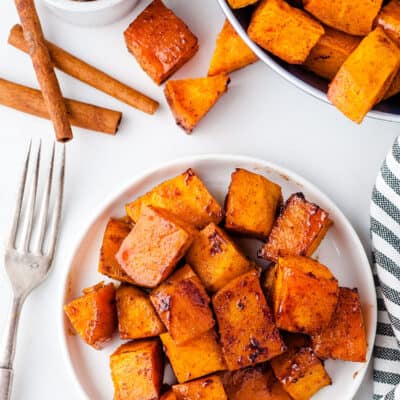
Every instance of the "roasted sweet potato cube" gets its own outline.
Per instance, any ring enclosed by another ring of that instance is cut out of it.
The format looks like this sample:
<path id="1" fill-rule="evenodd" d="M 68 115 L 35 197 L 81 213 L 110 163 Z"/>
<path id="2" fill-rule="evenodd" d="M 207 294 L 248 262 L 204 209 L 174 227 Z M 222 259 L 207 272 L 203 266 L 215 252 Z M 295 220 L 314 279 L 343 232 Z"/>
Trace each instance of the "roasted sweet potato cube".
<path id="1" fill-rule="evenodd" d="M 311 51 L 304 64 L 305 67 L 316 74 L 331 81 L 345 61 L 361 42 L 361 37 L 350 35 L 340 31 L 331 28 L 325 27 L 325 32 Z"/>
<path id="2" fill-rule="evenodd" d="M 121 266 L 125 271 L 138 285 L 151 288 L 155 287 L 169 276 L 184 255 L 191 244 L 197 232 L 193 227 L 169 212 L 165 210 L 151 206 L 144 208 L 135 226 L 127 237 L 123 242 L 119 251 L 116 257 Z"/>
<path id="3" fill-rule="evenodd" d="M 283 354 L 271 360 L 271 365 L 275 375 L 282 384 L 284 388 L 289 394 L 293 400 L 308 400 L 318 391 L 324 387 L 331 384 L 331 380 L 322 363 L 313 352 L 311 348 L 302 337 L 295 337 L 285 336 L 284 338 L 289 349 Z"/>
<path id="4" fill-rule="evenodd" d="M 382 6 L 383 0 L 371 0 L 367 1 L 363 0 L 303 0 L 304 8 L 318 19 L 327 25 L 334 28 L 353 35 L 365 36 L 372 30 L 374 20 Z"/>
<path id="5" fill-rule="evenodd" d="M 82 338 L 86 343 L 97 349 L 101 349 L 111 338 L 117 327 L 117 316 L 115 304 L 115 288 L 113 284 L 105 284 L 102 282 L 94 286 L 83 290 L 84 295 L 72 301 L 64 306 L 64 310 L 72 325 L 75 330 Z"/>
<path id="6" fill-rule="evenodd" d="M 398 45 L 400 45 L 400 0 L 391 0 L 382 8 L 378 15 L 377 20 L 377 25 L 384 29 L 385 33 Z"/>
<path id="7" fill-rule="evenodd" d="M 220 345 L 219 345 L 215 331 L 213 329 L 199 337 L 181 345 L 177 345 L 168 333 L 164 333 L 160 337 L 163 343 L 165 351 L 168 357 L 177 379 L 181 383 L 219 371 L 225 370 L 226 366 Z"/>
<path id="8" fill-rule="evenodd" d="M 228 0 L 229 5 L 234 9 L 243 8 L 256 3 L 259 0 Z"/>
<path id="9" fill-rule="evenodd" d="M 285 350 L 285 346 L 275 325 L 272 313 L 267 303 L 260 285 L 258 271 L 252 271 L 241 276 L 232 281 L 214 295 L 213 300 L 214 309 L 218 323 L 224 357 L 229 370 L 234 370 L 266 361 L 280 354 Z"/>
<path id="10" fill-rule="evenodd" d="M 276 221 L 273 227 L 266 243 L 260 251 L 259 256 L 267 260 L 276 262 L 279 256 L 294 255 L 302 255 L 311 256 L 319 245 L 332 223 L 329 218 L 328 213 L 316 205 L 307 201 L 302 193 L 295 193 L 287 201 L 280 215 Z"/>
<path id="11" fill-rule="evenodd" d="M 175 394 L 177 400 L 228 400 L 220 377 L 215 375 L 204 378 L 194 381 L 190 382 L 173 386 L 173 390 Z"/>
<path id="12" fill-rule="evenodd" d="M 198 234 L 195 239 L 186 256 L 186 259 L 201 279 L 207 290 L 214 292 L 220 289 L 230 281 L 248 271 L 251 267 L 251 263 L 240 251 L 235 244 L 224 231 L 213 223 L 211 223 Z"/>
<path id="13" fill-rule="evenodd" d="M 121 339 L 138 339 L 157 336 L 166 331 L 165 327 L 159 318 L 151 302 L 148 294 L 140 289 L 133 286 L 124 284 L 117 289 L 116 296 L 116 300 L 118 316 L 119 332 Z"/>
<path id="14" fill-rule="evenodd" d="M 291 400 L 291 398 L 283 388 L 283 386 L 274 375 L 270 367 L 265 364 L 262 364 L 257 366 L 230 372 L 223 373 L 222 378 L 224 387 L 229 400 Z"/>
<path id="15" fill-rule="evenodd" d="M 149 340 L 134 341 L 122 345 L 110 356 L 110 365 L 112 378 L 114 385 L 114 400 L 131 400 L 135 399 L 146 400 L 153 400 L 159 398 L 162 385 L 164 364 L 161 344 L 158 339 L 147 339 Z"/>
<path id="16" fill-rule="evenodd" d="M 224 74 L 228 75 L 229 73 L 242 68 L 257 61 L 258 57 L 254 53 L 237 33 L 226 18 L 222 29 L 217 38 L 216 42 L 216 46 L 209 66 L 208 75 L 212 76 L 220 74 Z"/>
<path id="17" fill-rule="evenodd" d="M 310 334 L 315 334 L 320 332 L 327 327 L 334 313 L 338 300 L 339 291 L 337 279 L 334 277 L 327 267 L 312 259 L 300 256 L 287 256 L 278 259 L 276 274 L 273 289 L 273 296 L 275 320 L 278 328 L 291 332 L 298 332 Z"/>
<path id="18" fill-rule="evenodd" d="M 361 123 L 364 118 L 371 108 L 383 98 L 391 85 L 399 69 L 400 63 L 400 50 L 397 46 L 385 33 L 380 27 L 379 27 L 365 37 L 357 48 L 347 59 L 329 86 L 328 97 L 333 104 L 345 115 L 356 123 Z"/>
<path id="19" fill-rule="evenodd" d="M 133 21 L 124 33 L 126 45 L 129 51 L 133 54 L 144 71 L 153 79 L 155 83 L 160 84 L 173 74 L 184 64 L 191 59 L 198 49 L 198 40 L 185 23 L 179 18 L 159 0 L 153 0 L 151 4 Z"/>
<path id="20" fill-rule="evenodd" d="M 177 80 L 171 80 L 166 83 L 164 91 L 165 96 L 177 124 L 183 128 L 187 133 L 191 133 L 195 127 L 211 109 L 223 94 L 227 91 L 230 80 L 228 76 L 223 74 L 202 78 L 196 78 Z"/>
<path id="21" fill-rule="evenodd" d="M 356 362 L 365 362 L 367 346 L 365 328 L 359 295 L 356 289 L 351 289 L 341 287 L 339 293 L 339 297 L 337 306 L 332 318 L 328 325 L 320 334 L 313 336 L 312 341 L 313 349 L 315 353 L 319 358 L 326 359 L 330 358 Z"/>
<path id="22" fill-rule="evenodd" d="M 133 228 L 132 222 L 127 219 L 117 219 L 111 218 L 108 222 L 105 230 L 100 255 L 98 269 L 99 272 L 111 278 L 124 282 L 134 283 L 132 279 L 126 274 L 117 261 L 115 257 L 123 241 Z"/>
<path id="23" fill-rule="evenodd" d="M 398 72 L 395 76 L 390 86 L 386 92 L 382 100 L 385 100 L 399 93 L 400 91 L 400 72 Z"/>
<path id="24" fill-rule="evenodd" d="M 167 392 L 162 395 L 160 400 L 177 400 L 177 399 L 174 392 L 171 390 Z"/>
<path id="25" fill-rule="evenodd" d="M 301 10 L 291 6 L 283 0 L 262 0 L 256 9 L 252 17 L 248 30 L 249 37 L 260 46 L 287 62 L 293 64 L 302 64 L 306 59 L 313 48 L 324 33 L 324 29 L 320 23 Z"/>
<path id="26" fill-rule="evenodd" d="M 195 338 L 200 336 L 210 330 L 215 324 L 210 304 L 210 299 L 203 285 L 198 277 L 188 265 L 186 265 L 176 272 L 162 284 L 151 292 L 151 300 L 160 317 L 167 328 L 170 335 L 177 344 L 182 344 Z"/>
<path id="27" fill-rule="evenodd" d="M 145 195 L 126 205 L 126 212 L 133 221 L 137 221 L 144 207 L 150 205 L 165 209 L 178 216 L 184 221 L 195 226 L 200 229 L 212 222 L 219 224 L 223 217 L 223 211 L 221 207 L 207 189 L 203 182 L 191 168 L 183 173 L 158 185 Z"/>
<path id="28" fill-rule="evenodd" d="M 269 234 L 271 230 L 282 202 L 282 194 L 281 187 L 267 179 L 261 175 L 242 169 L 237 169 L 232 175 L 228 194 L 226 200 L 226 214 L 225 227 L 230 230 L 261 239 L 265 239 Z"/>

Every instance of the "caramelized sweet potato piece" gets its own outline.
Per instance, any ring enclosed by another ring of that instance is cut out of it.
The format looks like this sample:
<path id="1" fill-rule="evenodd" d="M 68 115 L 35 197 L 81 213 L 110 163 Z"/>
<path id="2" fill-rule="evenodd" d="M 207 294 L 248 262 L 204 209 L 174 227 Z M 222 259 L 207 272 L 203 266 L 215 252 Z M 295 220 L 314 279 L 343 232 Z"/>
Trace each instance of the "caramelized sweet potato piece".
<path id="1" fill-rule="evenodd" d="M 243 8 L 256 3 L 259 0 L 228 0 L 229 5 L 234 9 Z"/>
<path id="2" fill-rule="evenodd" d="M 167 392 L 162 395 L 160 400 L 177 400 L 177 399 L 173 391 L 171 390 Z"/>
<path id="3" fill-rule="evenodd" d="M 243 275 L 232 281 L 214 295 L 213 300 L 214 309 L 219 326 L 219 330 L 224 356 L 229 370 L 234 370 L 266 361 L 280 354 L 285 350 L 285 346 L 275 325 L 271 311 L 266 301 L 260 285 L 258 273 L 254 271 Z"/>
<path id="4" fill-rule="evenodd" d="M 300 64 L 304 62 L 312 49 L 324 33 L 324 29 L 320 23 L 301 10 L 291 6 L 283 0 L 262 0 L 256 9 L 252 17 L 248 30 L 249 37 L 260 46 L 287 62 L 293 64 Z"/>
<path id="5" fill-rule="evenodd" d="M 377 25 L 384 29 L 385 33 L 400 47 L 400 0 L 391 0 L 382 8 L 378 15 L 377 20 Z"/>
<path id="6" fill-rule="evenodd" d="M 341 287 L 339 293 L 339 297 L 337 307 L 329 324 L 320 334 L 313 336 L 312 341 L 314 352 L 320 358 L 325 359 L 330 358 L 356 362 L 365 362 L 367 346 L 365 329 L 360 300 L 357 289 L 350 289 Z"/>
<path id="7" fill-rule="evenodd" d="M 156 286 L 170 275 L 191 244 L 197 232 L 192 226 L 184 222 L 174 215 L 165 210 L 151 206 L 144 208 L 135 226 L 127 237 L 123 242 L 119 251 L 116 257 L 118 262 L 128 275 L 140 286 L 152 288 Z"/>
<path id="8" fill-rule="evenodd" d="M 396 45 L 385 33 L 382 29 L 379 27 L 365 37 L 357 48 L 348 58 L 342 66 L 329 87 L 328 93 L 328 97 L 333 104 L 345 115 L 356 123 L 361 123 L 365 116 L 372 107 L 382 99 L 390 86 L 399 69 L 400 63 L 400 50 Z"/>
<path id="9" fill-rule="evenodd" d="M 165 327 L 159 318 L 151 302 L 148 294 L 140 289 L 130 285 L 122 285 L 117 289 L 116 298 L 119 326 L 119 332 L 121 339 L 138 339 L 157 336 L 166 331 Z"/>
<path id="10" fill-rule="evenodd" d="M 102 282 L 94 286 L 83 290 L 84 295 L 72 301 L 64 306 L 64 310 L 76 332 L 79 334 L 86 343 L 99 350 L 110 340 L 117 326 L 117 317 L 115 303 L 115 288 L 113 284 L 105 284 Z"/>
<path id="11" fill-rule="evenodd" d="M 246 272 L 251 268 L 251 264 L 246 258 L 238 249 L 234 243 L 224 231 L 213 223 L 211 223 L 198 234 L 195 239 L 186 256 L 186 259 L 201 279 L 207 290 L 214 292 L 220 289 L 230 281 L 240 275 Z"/>
<path id="12" fill-rule="evenodd" d="M 168 333 L 164 333 L 160 337 L 163 343 L 165 351 L 169 359 L 174 372 L 177 378 L 178 382 L 182 383 L 203 376 L 226 369 L 226 364 L 223 357 L 221 348 L 218 342 L 215 331 L 213 329 L 199 337 L 181 345 L 177 345 Z"/>
<path id="13" fill-rule="evenodd" d="M 173 386 L 173 390 L 175 394 L 177 400 L 228 400 L 220 377 L 215 375 L 204 378 L 194 381 L 190 382 Z"/>
<path id="14" fill-rule="evenodd" d="M 318 333 L 327 327 L 335 310 L 338 300 L 339 291 L 338 282 L 327 267 L 310 258 L 298 256 L 287 256 L 278 259 L 276 274 L 273 289 L 273 294 L 274 310 L 276 325 L 281 329 L 292 332 L 298 332 L 312 334 Z"/>
<path id="15" fill-rule="evenodd" d="M 390 86 L 386 92 L 382 100 L 385 100 L 399 93 L 400 91 L 400 72 L 398 72 L 395 76 Z"/>
<path id="16" fill-rule="evenodd" d="M 132 279 L 126 274 L 117 261 L 115 257 L 123 241 L 130 232 L 133 227 L 132 221 L 111 218 L 108 223 L 105 230 L 100 255 L 98 269 L 99 272 L 113 279 L 125 282 L 134 283 Z"/>
<path id="17" fill-rule="evenodd" d="M 291 398 L 283 388 L 282 384 L 275 377 L 270 367 L 265 364 L 263 364 L 256 366 L 243 369 L 231 372 L 225 372 L 222 376 L 223 384 L 229 400 L 291 400 Z"/>
<path id="18" fill-rule="evenodd" d="M 226 214 L 225 227 L 230 230 L 258 238 L 265 239 L 269 234 L 275 221 L 278 211 L 282 202 L 282 192 L 280 186 L 270 181 L 261 175 L 242 169 L 237 169 L 232 175 L 228 194 L 226 200 Z"/>
<path id="19" fill-rule="evenodd" d="M 215 323 L 210 306 L 210 299 L 203 285 L 200 280 L 190 267 L 186 264 L 183 268 L 177 271 L 161 285 L 152 291 L 151 296 L 151 300 L 160 317 L 167 328 L 170 335 L 177 344 L 182 344 L 190 340 L 200 336 L 214 327 Z"/>
<path id="20" fill-rule="evenodd" d="M 145 72 L 153 79 L 155 83 L 160 84 L 173 74 L 184 64 L 191 59 L 198 49 L 198 40 L 185 23 L 180 19 L 169 9 L 165 6 L 161 0 L 153 0 L 151 4 L 133 21 L 124 33 L 125 41 L 129 51 L 133 54 Z"/>
<path id="21" fill-rule="evenodd" d="M 160 184 L 143 196 L 126 205 L 126 212 L 132 220 L 136 222 L 145 206 L 150 205 L 165 209 L 178 216 L 184 221 L 195 226 L 200 229 L 212 222 L 217 224 L 223 219 L 223 211 L 221 207 L 207 189 L 203 182 L 191 168 L 185 172 Z"/>
<path id="22" fill-rule="evenodd" d="M 288 348 L 287 352 L 271 360 L 271 365 L 275 375 L 282 384 L 284 388 L 289 394 L 293 400 L 308 400 L 318 391 L 324 387 L 331 384 L 331 380 L 320 360 L 316 356 L 311 349 L 305 339 L 296 335 L 287 335 L 284 338 Z"/>
<path id="23" fill-rule="evenodd" d="M 229 73 L 242 68 L 257 61 L 258 57 L 254 53 L 237 33 L 226 18 L 222 29 L 217 38 L 216 42 L 216 46 L 213 54 L 208 72 L 209 77 L 220 74 L 224 74 L 228 75 Z"/>
<path id="24" fill-rule="evenodd" d="M 368 0 L 370 1 L 361 0 L 303 0 L 304 8 L 325 24 L 334 28 L 353 35 L 365 36 L 372 30 L 374 20 L 382 6 L 383 0 Z"/>
<path id="25" fill-rule="evenodd" d="M 287 201 L 282 212 L 276 221 L 266 243 L 259 253 L 259 256 L 267 260 L 276 262 L 279 256 L 294 255 L 302 255 L 311 256 L 322 240 L 332 223 L 328 217 L 328 213 L 316 205 L 307 201 L 302 193 L 295 193 Z"/>
<path id="26" fill-rule="evenodd" d="M 319 40 L 311 51 L 304 64 L 305 67 L 316 74 L 331 81 L 345 61 L 356 48 L 361 41 L 360 37 L 350 35 L 340 31 L 331 28 L 325 27 L 325 33 Z"/>
<path id="27" fill-rule="evenodd" d="M 161 344 L 158 339 L 148 339 L 150 340 L 134 341 L 122 345 L 110 356 L 110 363 L 111 373 L 115 391 L 114 400 L 131 400 L 135 399 L 146 400 L 151 400 L 158 399 L 161 391 L 163 376 L 163 357 Z"/>
<path id="28" fill-rule="evenodd" d="M 187 133 L 191 133 L 200 121 L 210 110 L 224 93 L 228 90 L 228 85 L 230 81 L 229 77 L 223 74 L 201 78 L 177 80 L 171 80 L 166 83 L 164 91 L 166 99 L 178 125 L 182 127 Z"/>

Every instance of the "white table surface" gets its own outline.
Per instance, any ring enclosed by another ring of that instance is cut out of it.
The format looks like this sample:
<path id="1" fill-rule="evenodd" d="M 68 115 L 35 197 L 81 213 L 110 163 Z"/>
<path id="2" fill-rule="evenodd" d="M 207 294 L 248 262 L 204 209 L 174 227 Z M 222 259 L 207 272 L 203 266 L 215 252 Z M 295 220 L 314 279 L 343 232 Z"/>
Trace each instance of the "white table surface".
<path id="1" fill-rule="evenodd" d="M 161 108 L 154 117 L 143 114 L 63 74 L 59 74 L 64 95 L 124 111 L 124 118 L 118 135 L 113 137 L 75 129 L 75 140 L 67 146 L 67 175 L 63 227 L 53 272 L 44 284 L 29 297 L 22 315 L 15 367 L 14 399 L 27 400 L 58 399 L 78 399 L 78 393 L 64 363 L 59 346 L 59 332 L 55 321 L 60 309 L 57 302 L 72 245 L 78 233 L 86 227 L 98 203 L 144 169 L 178 157 L 207 153 L 230 153 L 254 156 L 280 164 L 297 172 L 318 186 L 335 201 L 351 221 L 369 253 L 369 204 L 372 187 L 382 160 L 400 129 L 400 125 L 368 119 L 360 127 L 345 119 L 333 108 L 299 91 L 260 63 L 233 74 L 229 91 L 192 134 L 188 137 L 173 121 L 160 88 L 151 82 L 125 48 L 122 32 L 143 5 L 143 0 L 138 9 L 125 19 L 110 26 L 98 28 L 79 28 L 64 23 L 39 4 L 43 27 L 48 39 L 161 101 Z M 24 152 L 29 138 L 42 138 L 47 153 L 53 138 L 50 123 L 0 106 L 0 236 L 5 237 L 9 224 Z M 216 34 L 223 22 L 223 16 L 215 0 L 200 1 L 169 0 L 168 4 L 186 21 L 200 39 L 200 52 L 175 76 L 182 77 L 202 76 L 206 73 Z M 18 20 L 12 1 L 0 1 L 0 77 L 35 87 L 37 83 L 28 57 L 7 44 L 8 30 Z M 4 270 L 0 267 L 0 334 L 3 329 L 10 293 Z M 371 399 L 372 386 L 369 374 L 356 399 Z"/>

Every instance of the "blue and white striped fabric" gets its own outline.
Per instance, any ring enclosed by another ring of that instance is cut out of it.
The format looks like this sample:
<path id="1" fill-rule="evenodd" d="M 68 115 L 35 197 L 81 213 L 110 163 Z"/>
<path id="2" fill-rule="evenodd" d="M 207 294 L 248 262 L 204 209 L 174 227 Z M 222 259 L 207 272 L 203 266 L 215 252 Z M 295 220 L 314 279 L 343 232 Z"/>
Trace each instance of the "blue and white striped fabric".
<path id="1" fill-rule="evenodd" d="M 377 293 L 378 305 L 378 318 L 377 333 L 374 351 L 374 400 L 400 400 L 400 268 L 400 139 L 397 138 L 383 164 L 372 193 L 371 212 L 371 232 L 374 268 L 374 275 Z"/>

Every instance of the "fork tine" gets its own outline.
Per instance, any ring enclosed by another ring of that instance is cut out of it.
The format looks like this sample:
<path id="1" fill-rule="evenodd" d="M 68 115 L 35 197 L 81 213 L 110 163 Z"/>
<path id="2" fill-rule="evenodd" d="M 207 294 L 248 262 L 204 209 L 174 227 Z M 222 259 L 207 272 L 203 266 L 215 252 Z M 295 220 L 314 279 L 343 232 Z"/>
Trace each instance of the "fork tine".
<path id="1" fill-rule="evenodd" d="M 8 248 L 15 248 L 16 235 L 21 213 L 21 208 L 24 195 L 26 182 L 27 172 L 29 164 L 31 154 L 32 146 L 32 140 L 30 140 L 26 157 L 19 186 L 16 205 L 15 208 L 10 232 L 8 242 Z"/>
<path id="2" fill-rule="evenodd" d="M 58 191 L 56 195 L 55 209 L 53 214 L 51 223 L 50 240 L 48 255 L 51 261 L 54 255 L 56 245 L 59 232 L 60 224 L 62 209 L 63 198 L 64 188 L 65 164 L 65 155 L 66 151 L 65 144 L 62 144 L 63 148 L 58 177 Z"/>
<path id="3" fill-rule="evenodd" d="M 52 186 L 53 172 L 54 168 L 55 154 L 55 142 L 53 145 L 51 156 L 50 165 L 44 191 L 44 195 L 41 203 L 38 221 L 37 223 L 38 227 L 38 233 L 32 250 L 37 253 L 41 254 L 42 253 L 47 221 L 48 215 L 48 211 Z"/>
<path id="4" fill-rule="evenodd" d="M 41 147 L 41 142 L 40 140 L 38 148 L 36 152 L 36 157 L 35 159 L 33 176 L 30 185 L 27 203 L 27 209 L 22 228 L 21 245 L 21 249 L 28 252 L 29 245 L 32 229 L 32 224 L 34 215 L 36 199 L 38 178 L 39 172 L 40 163 Z"/>

